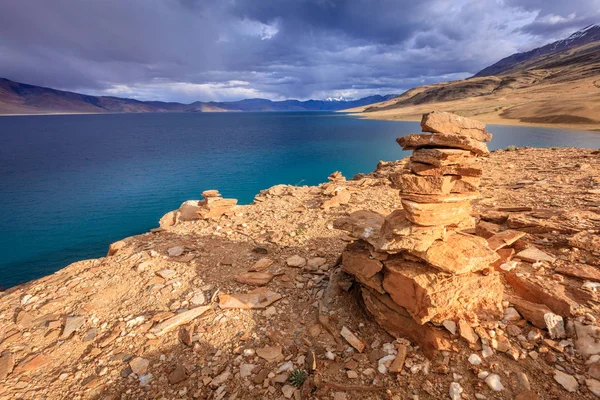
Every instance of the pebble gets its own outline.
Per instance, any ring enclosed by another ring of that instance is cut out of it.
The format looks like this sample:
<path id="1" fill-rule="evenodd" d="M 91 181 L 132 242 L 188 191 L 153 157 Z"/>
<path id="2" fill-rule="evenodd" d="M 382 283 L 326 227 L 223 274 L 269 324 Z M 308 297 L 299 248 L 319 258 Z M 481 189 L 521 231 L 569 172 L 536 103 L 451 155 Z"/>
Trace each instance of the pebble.
<path id="1" fill-rule="evenodd" d="M 500 380 L 500 376 L 496 374 L 489 374 L 485 379 L 486 384 L 494 391 L 500 391 L 504 390 L 504 386 L 502 384 Z"/>
<path id="2" fill-rule="evenodd" d="M 286 264 L 291 267 L 295 267 L 297 268 L 302 267 L 307 264 L 306 263 L 306 259 L 297 255 L 295 255 L 290 257 L 286 260 Z"/>
<path id="3" fill-rule="evenodd" d="M 140 386 L 144 387 L 149 385 L 149 384 L 153 378 L 153 375 L 150 373 L 142 375 L 139 376 L 139 382 Z"/>
<path id="4" fill-rule="evenodd" d="M 595 396 L 600 397 L 600 381 L 599 381 L 595 379 L 586 379 L 585 381 L 588 388 Z"/>
<path id="5" fill-rule="evenodd" d="M 131 360 L 129 364 L 133 372 L 139 376 L 140 376 L 146 373 L 148 369 L 150 362 L 150 361 L 144 358 L 140 357 L 135 357 L 135 358 Z"/>
<path id="6" fill-rule="evenodd" d="M 522 318 L 521 317 L 517 310 L 513 307 L 509 307 L 505 309 L 504 317 L 504 321 L 518 321 Z"/>
<path id="7" fill-rule="evenodd" d="M 253 364 L 241 364 L 240 367 L 240 376 L 241 378 L 245 378 L 250 376 L 252 375 L 252 371 L 256 366 Z"/>
<path id="8" fill-rule="evenodd" d="M 450 399 L 453 400 L 461 400 L 461 394 L 463 393 L 463 389 L 460 384 L 456 382 L 452 382 L 450 385 L 449 391 Z"/>
<path id="9" fill-rule="evenodd" d="M 183 254 L 184 250 L 184 248 L 180 246 L 174 246 L 176 247 L 169 248 L 167 251 L 168 255 L 171 257 L 177 257 Z"/>
<path id="10" fill-rule="evenodd" d="M 468 359 L 469 363 L 472 365 L 480 365 L 482 362 L 481 358 L 476 354 L 471 354 Z"/>
<path id="11" fill-rule="evenodd" d="M 354 379 L 358 378 L 358 373 L 356 371 L 350 370 L 348 371 L 347 372 L 347 377 L 350 379 Z"/>
<path id="12" fill-rule="evenodd" d="M 442 323 L 443 326 L 453 335 L 455 335 L 456 334 L 457 326 L 455 322 L 451 320 L 444 320 Z"/>
<path id="13" fill-rule="evenodd" d="M 284 397 L 288 399 L 292 397 L 296 389 L 294 386 L 290 385 L 284 385 L 281 389 L 284 396 Z"/>

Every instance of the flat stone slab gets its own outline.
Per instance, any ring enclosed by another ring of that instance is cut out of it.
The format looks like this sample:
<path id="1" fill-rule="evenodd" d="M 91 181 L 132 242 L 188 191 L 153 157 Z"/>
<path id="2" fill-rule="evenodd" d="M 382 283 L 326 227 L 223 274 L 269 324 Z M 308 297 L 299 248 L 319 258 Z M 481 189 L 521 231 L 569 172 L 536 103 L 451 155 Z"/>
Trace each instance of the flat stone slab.
<path id="1" fill-rule="evenodd" d="M 264 309 L 282 297 L 281 294 L 268 290 L 263 289 L 261 288 L 249 293 L 233 294 L 227 294 L 223 293 L 219 295 L 219 307 L 226 309 Z"/>
<path id="2" fill-rule="evenodd" d="M 451 203 L 447 202 L 443 203 L 419 203 L 403 198 L 401 202 L 407 217 L 410 221 L 418 225 L 424 226 L 447 225 L 457 224 L 461 221 L 469 217 L 472 211 L 471 203 L 469 200 Z"/>
<path id="3" fill-rule="evenodd" d="M 424 148 L 452 148 L 468 150 L 477 155 L 488 155 L 489 151 L 485 143 L 461 135 L 441 133 L 435 133 L 431 134 L 412 134 L 400 137 L 396 139 L 397 143 L 405 150 L 412 150 Z"/>
<path id="4" fill-rule="evenodd" d="M 452 165 L 438 166 L 417 162 L 411 161 L 409 165 L 410 170 L 417 175 L 426 176 L 437 176 L 450 175 L 465 176 L 480 177 L 483 172 L 482 168 L 478 165 Z"/>
<path id="5" fill-rule="evenodd" d="M 496 251 L 504 247 L 509 246 L 519 239 L 527 234 L 524 232 L 513 230 L 506 230 L 501 232 L 500 232 L 487 239 L 489 247 L 493 250 Z"/>
<path id="6" fill-rule="evenodd" d="M 424 164 L 439 168 L 449 166 L 469 166 L 477 161 L 476 156 L 468 150 L 441 148 L 423 148 L 414 150 L 410 158 L 411 162 Z"/>
<path id="7" fill-rule="evenodd" d="M 423 114 L 421 122 L 421 127 L 423 132 L 442 133 L 452 133 L 467 136 L 479 141 L 488 142 L 492 139 L 492 135 L 486 131 L 486 125 L 482 122 L 457 115 L 452 113 L 446 112 L 434 111 L 434 112 Z"/>
<path id="8" fill-rule="evenodd" d="M 534 247 L 530 247 L 516 254 L 515 258 L 518 258 L 522 260 L 534 263 L 540 261 L 545 261 L 550 263 L 554 263 L 556 259 L 555 257 L 538 249 Z"/>
<path id="9" fill-rule="evenodd" d="M 201 306 L 184 311 L 170 318 L 169 318 L 153 327 L 153 328 L 149 331 L 157 336 L 160 336 L 176 328 L 181 325 L 185 324 L 202 315 L 213 307 L 209 306 Z"/>

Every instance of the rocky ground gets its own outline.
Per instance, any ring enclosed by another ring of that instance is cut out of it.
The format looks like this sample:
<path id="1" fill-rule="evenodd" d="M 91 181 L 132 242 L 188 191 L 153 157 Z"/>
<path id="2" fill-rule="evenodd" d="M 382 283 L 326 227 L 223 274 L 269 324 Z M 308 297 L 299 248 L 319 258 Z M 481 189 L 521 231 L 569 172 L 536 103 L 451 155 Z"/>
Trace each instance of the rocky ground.
<path id="1" fill-rule="evenodd" d="M 600 334 L 596 327 L 600 309 L 596 291 L 600 284 L 600 152 L 583 149 L 518 149 L 514 151 L 496 151 L 483 160 L 482 198 L 474 203 L 481 220 L 477 232 L 483 236 L 503 227 L 528 233 L 512 246 L 517 252 L 533 245 L 551 257 L 540 261 L 515 260 L 508 268 L 498 269 L 506 283 L 504 318 L 467 329 L 445 326 L 452 345 L 449 350 L 427 354 L 408 340 L 391 336 L 373 322 L 350 278 L 339 271 L 338 258 L 351 239 L 333 226 L 334 219 L 366 208 L 385 214 L 401 207 L 397 190 L 390 188 L 389 174 L 403 167 L 403 162 L 381 163 L 375 172 L 346 181 L 337 180 L 315 187 L 276 186 L 260 193 L 252 205 L 238 206 L 221 219 L 184 222 L 112 244 L 108 257 L 77 262 L 52 275 L 0 293 L 0 399 L 88 399 L 173 399 L 182 398 L 215 399 L 312 398 L 317 399 L 592 399 L 600 395 Z M 537 311 L 516 300 L 521 296 L 542 304 L 565 317 L 566 336 L 552 339 Z M 252 269 L 263 273 L 246 275 Z"/>

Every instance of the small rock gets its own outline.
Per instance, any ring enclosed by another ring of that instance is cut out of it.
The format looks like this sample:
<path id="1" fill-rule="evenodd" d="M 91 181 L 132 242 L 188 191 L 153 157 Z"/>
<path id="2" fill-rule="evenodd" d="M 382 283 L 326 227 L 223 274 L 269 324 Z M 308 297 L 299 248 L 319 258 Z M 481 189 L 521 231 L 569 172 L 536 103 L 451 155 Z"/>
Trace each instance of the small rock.
<path id="1" fill-rule="evenodd" d="M 285 398 L 290 399 L 293 395 L 296 389 L 294 386 L 290 385 L 284 385 L 281 389 L 283 394 Z"/>
<path id="2" fill-rule="evenodd" d="M 198 306 L 206 304 L 206 297 L 203 291 L 199 291 L 195 293 L 194 293 L 193 297 L 189 300 L 190 304 Z"/>
<path id="3" fill-rule="evenodd" d="M 283 358 L 282 351 L 282 347 L 280 346 L 270 346 L 272 347 L 267 347 L 261 348 L 256 350 L 256 354 L 260 357 L 264 359 L 269 362 L 273 362 L 279 360 Z"/>
<path id="4" fill-rule="evenodd" d="M 599 381 L 595 379 L 586 379 L 585 381 L 588 388 L 596 397 L 600 397 L 600 381 Z"/>
<path id="5" fill-rule="evenodd" d="M 312 258 L 307 261 L 307 266 L 313 268 L 317 268 L 325 264 L 327 260 L 325 259 L 327 258 L 319 257 L 314 257 L 316 258 Z"/>
<path id="6" fill-rule="evenodd" d="M 85 323 L 85 317 L 81 316 L 69 316 L 66 320 L 64 329 L 62 334 L 60 338 L 63 340 L 67 339 L 77 330 Z"/>
<path id="7" fill-rule="evenodd" d="M 4 380 L 13 370 L 15 362 L 15 359 L 13 354 L 9 352 L 4 352 L 0 358 L 0 382 Z"/>
<path id="8" fill-rule="evenodd" d="M 504 386 L 502 384 L 500 380 L 500 376 L 496 374 L 489 374 L 485 379 L 486 384 L 494 391 L 500 391 L 504 390 Z"/>
<path id="9" fill-rule="evenodd" d="M 223 384 L 230 378 L 231 374 L 229 371 L 225 371 L 219 375 L 215 377 L 210 381 L 209 386 L 214 389 L 215 389 L 222 385 Z"/>
<path id="10" fill-rule="evenodd" d="M 132 360 L 131 360 L 129 364 L 133 372 L 140 376 L 146 373 L 148 369 L 150 362 L 150 361 L 144 358 L 140 357 L 137 357 Z"/>
<path id="11" fill-rule="evenodd" d="M 362 353 L 365 347 L 365 344 L 352 332 L 345 326 L 343 326 L 340 333 L 342 337 L 344 337 L 345 340 L 357 350 Z"/>
<path id="12" fill-rule="evenodd" d="M 509 322 L 514 321 L 518 321 L 522 318 L 521 317 L 517 310 L 513 307 L 509 307 L 505 309 L 504 316 L 504 321 Z"/>
<path id="13" fill-rule="evenodd" d="M 290 257 L 286 260 L 286 264 L 291 267 L 295 267 L 298 268 L 302 267 L 307 264 L 306 263 L 306 259 L 298 255 L 295 255 Z"/>
<path id="14" fill-rule="evenodd" d="M 144 387 L 149 385 L 149 384 L 153 378 L 153 375 L 150 373 L 142 375 L 139 376 L 139 382 L 140 386 Z"/>
<path id="15" fill-rule="evenodd" d="M 177 257 L 183 254 L 184 250 L 184 248 L 180 246 L 174 246 L 176 247 L 169 248 L 167 251 L 168 255 L 171 257 Z"/>
<path id="16" fill-rule="evenodd" d="M 563 388 L 569 392 L 576 392 L 579 386 L 577 380 L 572 376 L 556 369 L 554 371 L 554 377 L 555 381 L 559 383 Z"/>
<path id="17" fill-rule="evenodd" d="M 241 378 L 245 378 L 251 376 L 252 374 L 253 369 L 256 367 L 254 364 L 241 364 L 240 367 L 240 376 Z"/>
<path id="18" fill-rule="evenodd" d="M 562 338 L 566 337 L 566 335 L 563 318 L 560 316 L 553 313 L 546 313 L 543 317 L 549 332 L 552 339 Z"/>
<path id="19" fill-rule="evenodd" d="M 461 394 L 463 393 L 463 389 L 460 384 L 456 382 L 452 382 L 450 385 L 449 391 L 450 399 L 453 400 L 461 400 Z"/>
<path id="20" fill-rule="evenodd" d="M 168 376 L 168 380 L 170 384 L 176 384 L 181 382 L 187 379 L 187 372 L 185 368 L 181 365 L 177 365 L 174 370 L 169 373 Z"/>
<path id="21" fill-rule="evenodd" d="M 358 374 L 357 372 L 352 370 L 348 370 L 347 373 L 347 377 L 350 379 L 356 379 L 358 378 Z"/>
<path id="22" fill-rule="evenodd" d="M 156 274 L 166 280 L 170 280 L 172 278 L 176 275 L 176 271 L 168 269 L 163 269 L 165 270 L 158 271 Z"/>
<path id="23" fill-rule="evenodd" d="M 469 356 L 468 360 L 471 365 L 480 365 L 482 362 L 481 358 L 476 354 L 475 355 L 474 353 Z"/>
<path id="24" fill-rule="evenodd" d="M 442 322 L 442 325 L 453 335 L 457 334 L 456 333 L 457 326 L 455 322 L 451 320 L 446 320 Z"/>

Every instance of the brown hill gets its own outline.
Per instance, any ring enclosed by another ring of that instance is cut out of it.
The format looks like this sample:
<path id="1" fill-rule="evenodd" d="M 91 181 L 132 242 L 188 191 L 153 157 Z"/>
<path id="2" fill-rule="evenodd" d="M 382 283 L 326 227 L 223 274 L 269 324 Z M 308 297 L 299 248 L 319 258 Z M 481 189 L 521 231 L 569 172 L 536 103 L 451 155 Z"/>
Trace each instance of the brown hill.
<path id="1" fill-rule="evenodd" d="M 569 47 L 561 51 L 547 53 L 505 66 L 506 73 L 496 76 L 477 76 L 463 80 L 438 83 L 411 89 L 394 99 L 368 106 L 345 110 L 351 112 L 360 112 L 362 117 L 379 119 L 418 120 L 421 114 L 434 109 L 453 112 L 466 116 L 473 116 L 488 123 L 511 124 L 534 124 L 577 129 L 595 130 L 600 129 L 600 39 L 589 43 Z"/>

